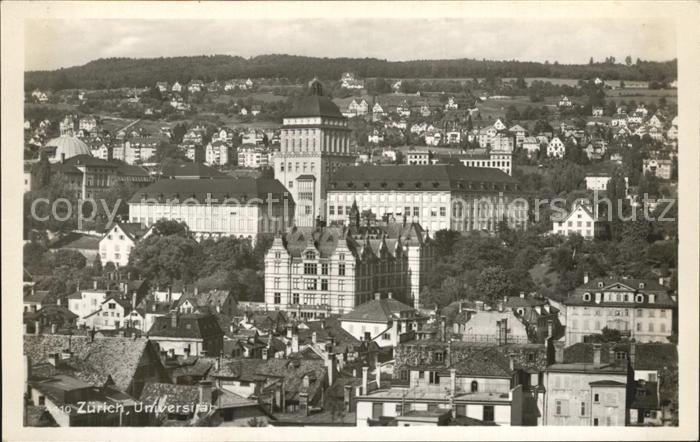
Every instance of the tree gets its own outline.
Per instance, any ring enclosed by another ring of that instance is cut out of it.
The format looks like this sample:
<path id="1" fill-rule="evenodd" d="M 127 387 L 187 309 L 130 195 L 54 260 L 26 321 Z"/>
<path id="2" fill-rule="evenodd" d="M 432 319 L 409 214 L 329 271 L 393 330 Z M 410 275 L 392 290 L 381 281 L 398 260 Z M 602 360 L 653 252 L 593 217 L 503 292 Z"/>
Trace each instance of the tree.
<path id="1" fill-rule="evenodd" d="M 476 289 L 480 299 L 491 306 L 495 306 L 498 301 L 511 294 L 513 290 L 513 286 L 502 266 L 492 266 L 484 269 L 480 273 L 476 283 Z"/>
<path id="2" fill-rule="evenodd" d="M 589 62 L 588 64 L 591 65 L 595 64 L 594 63 L 594 58 L 592 57 L 590 57 Z"/>
<path id="3" fill-rule="evenodd" d="M 453 248 L 461 236 L 460 232 L 454 230 L 442 229 L 436 232 L 434 237 L 435 239 L 435 250 L 437 256 L 448 256 L 453 254 Z"/>
<path id="4" fill-rule="evenodd" d="M 137 271 L 147 279 L 153 280 L 154 284 L 168 286 L 177 281 L 181 281 L 185 283 L 190 283 L 194 281 L 198 273 L 203 260 L 201 246 L 195 240 L 175 234 L 164 236 L 156 232 L 143 240 L 132 249 L 129 259 L 129 267 Z"/>
<path id="5" fill-rule="evenodd" d="M 522 77 L 518 77 L 515 84 L 516 88 L 524 90 L 525 89 L 527 89 L 527 84 L 524 78 Z"/>
<path id="6" fill-rule="evenodd" d="M 267 423 L 262 419 L 258 419 L 257 417 L 253 417 L 247 421 L 248 426 L 251 427 L 266 427 Z"/>
<path id="7" fill-rule="evenodd" d="M 625 63 L 627 66 L 631 66 L 632 64 L 632 59 L 631 55 L 627 55 L 625 59 Z"/>

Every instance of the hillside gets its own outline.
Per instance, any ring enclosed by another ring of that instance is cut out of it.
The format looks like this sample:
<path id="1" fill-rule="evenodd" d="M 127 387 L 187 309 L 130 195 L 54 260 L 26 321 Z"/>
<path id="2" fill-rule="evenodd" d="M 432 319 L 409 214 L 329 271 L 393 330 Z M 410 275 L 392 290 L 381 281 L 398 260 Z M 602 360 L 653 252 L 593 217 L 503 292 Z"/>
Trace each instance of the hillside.
<path id="1" fill-rule="evenodd" d="M 464 78 L 487 77 L 532 77 L 586 79 L 598 77 L 610 80 L 671 81 L 677 77 L 677 60 L 662 62 L 647 62 L 639 60 L 632 65 L 605 63 L 572 65 L 511 61 L 495 61 L 468 59 L 442 60 L 422 60 L 395 62 L 369 58 L 321 58 L 286 55 L 264 55 L 246 59 L 241 57 L 224 55 L 177 57 L 143 59 L 121 58 L 98 59 L 83 65 L 51 71 L 31 71 L 25 73 L 25 91 L 39 87 L 56 90 L 77 88 L 96 89 L 152 86 L 156 81 L 185 82 L 194 79 L 209 81 L 236 78 L 287 78 L 293 81 L 310 79 L 314 76 L 327 80 L 337 80 L 343 72 L 350 71 L 363 78 L 377 77 L 400 78 Z"/>

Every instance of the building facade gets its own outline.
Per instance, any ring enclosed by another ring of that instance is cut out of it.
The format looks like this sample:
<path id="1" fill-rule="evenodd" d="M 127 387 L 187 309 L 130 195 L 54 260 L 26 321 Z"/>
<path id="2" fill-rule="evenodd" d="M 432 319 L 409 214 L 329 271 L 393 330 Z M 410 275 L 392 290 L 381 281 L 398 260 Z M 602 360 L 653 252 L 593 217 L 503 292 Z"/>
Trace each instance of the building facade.
<path id="1" fill-rule="evenodd" d="M 354 239 L 346 228 L 326 227 L 321 229 L 294 228 L 283 237 L 277 236 L 265 256 L 265 305 L 267 309 L 288 311 L 291 316 L 305 319 L 325 317 L 331 314 L 343 314 L 368 301 L 377 293 L 391 294 L 401 301 L 408 293 L 408 260 L 400 240 L 374 239 Z"/>
<path id="2" fill-rule="evenodd" d="M 314 225 L 316 218 L 324 218 L 326 214 L 324 200 L 330 177 L 338 167 L 354 164 L 356 155 L 350 144 L 350 131 L 347 120 L 336 106 L 328 97 L 322 96 L 322 85 L 316 80 L 311 83 L 313 95 L 305 97 L 296 102 L 293 109 L 284 117 L 280 137 L 280 151 L 276 153 L 273 160 L 275 177 L 283 183 L 296 203 L 295 221 L 298 226 L 309 227 Z"/>
<path id="3" fill-rule="evenodd" d="M 197 238 L 231 236 L 255 240 L 258 234 L 273 233 L 285 230 L 293 225 L 294 202 L 285 189 L 277 180 L 244 178 L 232 179 L 164 179 L 138 191 L 129 202 L 129 215 L 131 222 L 150 226 L 160 219 L 176 220 L 186 223 L 189 229 Z"/>
<path id="4" fill-rule="evenodd" d="M 386 217 L 420 224 L 425 230 L 451 229 L 461 231 L 483 230 L 490 232 L 497 231 L 499 222 L 504 219 L 512 228 L 525 229 L 527 222 L 526 201 L 518 198 L 520 194 L 520 185 L 516 180 L 499 170 L 480 168 L 471 168 L 454 165 L 430 165 L 424 166 L 390 165 L 386 166 L 373 166 L 351 167 L 338 170 L 331 181 L 327 196 L 328 213 L 327 218 L 329 223 L 345 222 L 351 205 L 356 202 L 361 211 L 370 211 L 379 218 Z"/>
<path id="5" fill-rule="evenodd" d="M 654 280 L 614 278 L 598 278 L 589 280 L 585 277 L 584 284 L 576 289 L 563 303 L 566 307 L 566 341 L 569 345 L 584 341 L 585 335 L 600 334 L 603 328 L 619 330 L 622 335 L 633 338 L 638 342 L 668 342 L 667 338 L 673 333 L 673 314 L 676 304 L 668 293 L 668 288 Z"/>

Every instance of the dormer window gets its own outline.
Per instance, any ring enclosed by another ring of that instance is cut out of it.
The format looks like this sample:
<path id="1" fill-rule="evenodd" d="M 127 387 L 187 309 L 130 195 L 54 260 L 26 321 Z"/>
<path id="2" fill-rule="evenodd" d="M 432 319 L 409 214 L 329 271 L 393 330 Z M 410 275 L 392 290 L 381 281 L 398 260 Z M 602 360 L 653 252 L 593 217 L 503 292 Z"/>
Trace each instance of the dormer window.
<path id="1" fill-rule="evenodd" d="M 599 288 L 603 288 L 603 282 L 598 282 L 597 287 Z"/>
<path id="2" fill-rule="evenodd" d="M 585 301 L 590 301 L 591 299 L 591 294 L 587 292 L 585 294 L 584 292 L 583 299 Z"/>
<path id="3" fill-rule="evenodd" d="M 643 289 L 645 288 L 645 284 L 644 282 L 640 282 L 639 285 L 639 289 Z"/>

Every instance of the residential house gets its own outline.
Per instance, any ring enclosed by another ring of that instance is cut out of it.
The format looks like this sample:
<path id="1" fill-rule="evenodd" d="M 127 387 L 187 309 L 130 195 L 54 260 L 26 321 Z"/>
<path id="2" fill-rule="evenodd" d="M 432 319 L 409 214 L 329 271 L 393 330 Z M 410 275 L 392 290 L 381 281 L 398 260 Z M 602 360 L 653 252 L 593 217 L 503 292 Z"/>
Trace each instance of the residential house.
<path id="1" fill-rule="evenodd" d="M 167 316 L 157 317 L 148 332 L 149 338 L 160 345 L 161 350 L 177 355 L 194 356 L 219 355 L 223 349 L 223 334 L 216 317 L 212 314 L 180 314 L 177 310 L 172 312 Z"/>
<path id="2" fill-rule="evenodd" d="M 540 143 L 536 137 L 524 137 L 521 148 L 527 152 L 527 155 L 529 159 L 536 157 L 540 149 Z"/>
<path id="3" fill-rule="evenodd" d="M 643 174 L 648 175 L 655 176 L 662 179 L 671 179 L 673 162 L 669 159 L 664 159 L 648 158 L 643 160 Z"/>
<path id="4" fill-rule="evenodd" d="M 342 328 L 360 341 L 374 341 L 382 347 L 388 346 L 393 347 L 399 343 L 401 335 L 419 328 L 428 318 L 419 315 L 416 309 L 390 297 L 383 299 L 377 293 L 375 299 L 359 305 L 339 318 Z"/>
<path id="5" fill-rule="evenodd" d="M 255 359 L 236 358 L 222 361 L 219 369 L 210 374 L 216 387 L 236 394 L 245 398 L 255 397 L 266 409 L 275 412 L 308 414 L 310 407 L 319 407 L 322 403 L 324 392 L 335 369 L 333 365 L 334 359 L 327 361 L 321 359 L 281 358 Z"/>
<path id="6" fill-rule="evenodd" d="M 592 362 L 578 363 L 565 363 L 563 358 L 564 350 L 564 342 L 554 341 L 554 360 L 544 371 L 542 378 L 543 391 L 538 394 L 538 402 L 541 406 L 542 418 L 540 424 L 547 426 L 625 426 L 628 421 L 627 403 L 628 385 L 630 370 L 628 361 L 611 361 L 607 363 L 602 363 L 600 344 L 595 344 Z"/>
<path id="7" fill-rule="evenodd" d="M 448 99 L 447 103 L 445 105 L 445 110 L 457 110 L 459 107 L 458 103 L 456 102 L 454 97 L 450 96 Z"/>
<path id="8" fill-rule="evenodd" d="M 566 96 L 561 96 L 558 102 L 558 107 L 563 108 L 568 108 L 572 107 L 572 103 L 570 99 Z"/>
<path id="9" fill-rule="evenodd" d="M 552 219 L 552 234 L 557 234 L 567 236 L 574 234 L 578 234 L 585 239 L 593 239 L 595 236 L 597 218 L 595 214 L 590 208 L 583 204 L 576 204 L 568 214 L 564 213 L 564 218 L 556 219 Z"/>
<path id="10" fill-rule="evenodd" d="M 103 265 L 108 262 L 112 262 L 119 267 L 125 267 L 129 262 L 129 257 L 132 249 L 139 241 L 147 237 L 151 233 L 151 229 L 144 228 L 140 223 L 121 223 L 117 222 L 99 241 L 100 258 Z"/>
<path id="11" fill-rule="evenodd" d="M 561 159 L 563 158 L 565 154 L 566 148 L 565 144 L 561 141 L 559 137 L 554 137 L 549 142 L 547 146 L 547 156 L 556 158 Z"/>
<path id="12" fill-rule="evenodd" d="M 566 343 L 571 344 L 584 341 L 585 336 L 602 333 L 603 328 L 618 330 L 624 336 L 633 338 L 638 342 L 667 342 L 668 337 L 672 335 L 674 328 L 673 319 L 676 303 L 669 294 L 669 289 L 655 280 L 619 278 L 600 278 L 590 279 L 585 275 L 584 284 L 578 287 L 562 302 L 566 307 Z"/>
<path id="13" fill-rule="evenodd" d="M 604 110 L 603 108 L 598 106 L 594 106 L 592 109 L 592 116 L 595 117 L 600 117 L 604 116 Z"/>
<path id="14" fill-rule="evenodd" d="M 223 166 L 229 164 L 231 152 L 232 148 L 228 142 L 220 140 L 212 141 L 205 146 L 205 164 L 213 166 Z"/>

